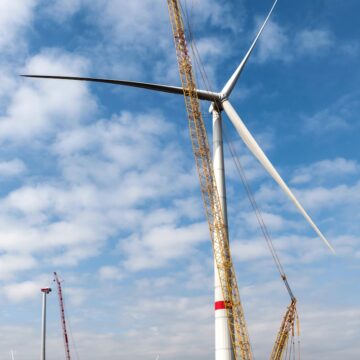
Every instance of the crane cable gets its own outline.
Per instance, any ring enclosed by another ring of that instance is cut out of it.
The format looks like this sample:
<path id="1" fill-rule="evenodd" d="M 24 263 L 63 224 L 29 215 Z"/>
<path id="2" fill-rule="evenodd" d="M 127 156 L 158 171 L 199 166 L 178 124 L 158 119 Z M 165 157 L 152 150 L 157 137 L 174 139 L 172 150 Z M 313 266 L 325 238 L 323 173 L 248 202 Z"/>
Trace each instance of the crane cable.
<path id="1" fill-rule="evenodd" d="M 73 333 L 71 324 L 69 316 L 65 313 L 66 315 L 69 331 L 73 350 L 74 350 L 75 354 L 77 360 L 80 360 L 78 351 L 77 347 Z"/>
<path id="2" fill-rule="evenodd" d="M 194 38 L 190 21 L 190 18 L 187 5 L 187 1 L 185 1 L 185 9 L 180 5 L 182 13 L 187 25 L 186 27 L 189 40 L 190 48 L 193 55 L 195 72 L 195 77 L 198 78 L 198 71 L 201 77 L 201 78 L 206 90 L 210 90 L 212 87 L 206 72 L 202 61 Z M 250 350 L 252 354 L 253 360 L 255 359 L 253 348 L 250 342 L 249 343 Z M 218 107 L 215 97 L 213 102 L 214 106 Z M 202 109 L 202 114 L 208 114 L 208 112 Z M 203 102 L 200 102 L 201 107 Z M 198 80 L 197 83 L 201 83 Z M 193 2 L 192 5 L 193 7 Z"/>
<path id="3" fill-rule="evenodd" d="M 258 205 L 246 176 L 246 174 L 234 147 L 228 138 L 225 126 L 224 127 L 224 138 L 230 152 L 236 168 L 240 176 L 241 181 L 244 187 L 248 198 L 255 213 L 257 220 L 267 244 L 277 269 L 284 283 L 293 304 L 296 299 L 290 287 L 283 267 L 263 217 L 261 210 Z M 185 10 L 181 8 L 182 11 L 187 24 L 188 35 L 196 69 L 199 71 L 199 72 L 206 91 L 212 91 L 211 83 L 208 77 L 203 63 L 201 59 L 191 27 L 187 6 L 187 2 L 185 0 Z M 291 339 L 287 339 L 287 346 L 286 353 L 290 349 L 289 360 L 291 360 L 291 354 L 293 355 L 293 359 L 295 360 L 295 339 L 294 328 L 292 328 L 292 332 Z M 298 313 L 295 307 L 295 318 L 297 330 L 298 344 L 298 360 L 300 360 L 300 326 Z M 213 105 L 219 113 L 221 110 L 215 98 L 213 104 Z M 197 76 L 197 71 L 194 75 Z"/>
<path id="4" fill-rule="evenodd" d="M 281 263 L 267 227 L 263 218 L 262 213 L 256 201 L 246 176 L 244 169 L 240 162 L 239 157 L 236 153 L 235 149 L 229 140 L 226 131 L 224 131 L 224 137 L 236 167 L 240 176 L 240 178 L 252 207 L 264 237 L 279 273 L 292 300 L 295 298 L 289 284 L 283 267 Z M 211 84 L 198 51 L 191 27 L 187 6 L 187 2 L 185 2 L 185 9 L 182 8 L 185 20 L 186 20 L 191 49 L 193 53 L 193 57 L 195 60 L 195 65 L 198 69 L 205 87 L 205 90 L 212 91 Z M 217 103 L 214 100 L 214 106 L 218 107 Z"/>
<path id="5" fill-rule="evenodd" d="M 224 132 L 224 136 L 230 152 L 241 179 L 241 181 L 244 187 L 249 200 L 254 211 L 261 230 L 265 239 L 269 249 L 279 273 L 281 277 L 292 300 L 295 298 L 288 282 L 285 272 L 278 255 L 268 229 L 266 225 L 261 211 L 256 201 L 247 178 L 243 167 L 237 155 L 234 147 L 230 141 L 228 140 L 226 132 Z"/>
<path id="6" fill-rule="evenodd" d="M 178 64 L 180 78 L 184 94 L 185 104 L 188 116 L 188 122 L 191 142 L 196 163 L 204 207 L 207 218 L 217 267 L 224 296 L 229 302 L 229 306 L 225 306 L 228 317 L 228 325 L 235 356 L 249 360 L 253 359 L 249 336 L 236 278 L 236 272 L 231 257 L 228 240 L 227 231 L 222 214 L 221 201 L 217 190 L 215 177 L 205 125 L 202 117 L 199 99 L 186 38 L 183 20 L 180 8 L 179 0 L 167 0 Z"/>

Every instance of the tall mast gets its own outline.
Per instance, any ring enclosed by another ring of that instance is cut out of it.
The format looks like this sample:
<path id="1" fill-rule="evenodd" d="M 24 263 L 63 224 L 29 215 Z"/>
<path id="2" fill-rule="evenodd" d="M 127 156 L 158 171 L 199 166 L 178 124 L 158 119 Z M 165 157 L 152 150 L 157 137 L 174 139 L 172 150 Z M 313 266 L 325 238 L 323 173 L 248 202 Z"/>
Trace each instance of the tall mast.
<path id="1" fill-rule="evenodd" d="M 62 293 L 61 283 L 56 272 L 54 272 L 54 281 L 55 281 L 57 285 L 59 302 L 60 308 L 61 321 L 63 332 L 64 345 L 65 349 L 65 354 L 66 360 L 71 360 L 70 353 L 68 338 L 66 324 L 65 316 L 64 303 Z"/>
<path id="2" fill-rule="evenodd" d="M 218 268 L 214 258 L 214 300 L 215 322 L 215 360 L 234 360 L 234 353 L 228 324 L 233 320 L 228 318 L 230 314 L 227 313 L 225 301 L 221 286 Z M 227 207 L 225 177 L 225 169 L 223 149 L 222 120 L 221 113 L 215 103 L 211 107 L 213 122 L 213 161 L 214 173 L 221 206 L 223 219 L 226 229 L 228 229 Z"/>
<path id="3" fill-rule="evenodd" d="M 251 347 L 237 283 L 235 269 L 232 262 L 229 245 L 226 224 L 223 217 L 223 212 L 219 195 L 205 126 L 202 116 L 196 84 L 185 36 L 185 32 L 181 13 L 179 0 L 167 0 L 172 28 L 181 82 L 184 94 L 185 104 L 188 115 L 188 122 L 191 141 L 199 178 L 200 186 L 214 251 L 214 255 L 219 277 L 223 299 L 221 306 L 226 311 L 230 336 L 234 354 L 236 359 L 249 360 L 253 359 Z"/>
<path id="4" fill-rule="evenodd" d="M 41 291 L 43 293 L 42 304 L 42 333 L 41 340 L 42 338 L 41 347 L 41 360 L 45 360 L 46 358 L 46 301 L 47 293 L 48 295 L 51 291 L 51 288 L 42 288 Z"/>

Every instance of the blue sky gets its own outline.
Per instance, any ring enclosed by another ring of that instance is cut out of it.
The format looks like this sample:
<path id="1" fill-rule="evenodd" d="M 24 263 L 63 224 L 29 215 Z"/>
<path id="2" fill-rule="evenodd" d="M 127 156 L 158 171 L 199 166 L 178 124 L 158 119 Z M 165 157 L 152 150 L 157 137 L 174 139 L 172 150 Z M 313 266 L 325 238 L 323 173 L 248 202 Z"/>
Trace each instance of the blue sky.
<path id="1" fill-rule="evenodd" d="M 156 359 L 211 358 L 213 354 L 213 282 L 211 250 L 187 129 L 183 98 L 106 85 L 20 79 L 20 73 L 69 74 L 179 84 L 175 55 L 165 0 L 50 0 L 1 0 L 0 5 L 0 286 L 1 322 L 0 358 L 7 359 L 12 348 L 18 360 L 38 357 L 40 349 L 41 286 L 52 285 L 52 273 L 55 269 L 64 280 L 67 310 L 79 357 L 89 359 Z M 358 18 L 360 7 L 358 1 L 319 0 L 279 1 L 278 7 L 230 100 L 275 165 L 337 251 L 337 257 L 331 255 L 282 193 L 245 148 L 225 117 L 226 136 L 236 148 L 299 302 L 303 359 L 358 359 L 360 322 L 359 159 L 359 65 L 360 53 Z M 288 301 L 286 292 L 278 277 L 230 156 L 226 148 L 230 233 L 233 255 L 255 355 L 259 359 L 268 357 Z M 214 90 L 221 88 L 246 51 L 258 27 L 271 5 L 271 1 L 188 0 L 191 23 L 201 57 Z M 64 359 L 56 293 L 49 296 L 49 360 Z M 210 117 L 204 112 L 210 133 Z"/>

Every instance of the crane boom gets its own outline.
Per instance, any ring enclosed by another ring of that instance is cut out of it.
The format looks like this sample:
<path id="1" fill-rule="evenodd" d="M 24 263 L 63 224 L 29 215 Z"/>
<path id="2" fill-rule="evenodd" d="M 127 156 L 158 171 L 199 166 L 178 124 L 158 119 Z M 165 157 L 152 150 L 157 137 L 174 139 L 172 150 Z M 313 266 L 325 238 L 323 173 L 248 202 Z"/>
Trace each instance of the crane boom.
<path id="1" fill-rule="evenodd" d="M 57 285 L 59 302 L 60 308 L 61 322 L 63 331 L 63 335 L 65 350 L 65 356 L 66 360 L 71 360 L 70 353 L 68 337 L 67 332 L 65 316 L 64 304 L 62 292 L 61 283 L 56 272 L 54 272 L 54 281 L 55 281 Z"/>
<path id="2" fill-rule="evenodd" d="M 292 297 L 292 300 L 286 312 L 280 327 L 271 355 L 270 360 L 282 360 L 286 346 L 288 342 L 290 333 L 294 334 L 294 327 L 297 314 L 296 305 L 296 299 Z"/>
<path id="3" fill-rule="evenodd" d="M 188 118 L 188 122 L 193 151 L 197 168 L 204 205 L 207 218 L 217 267 L 229 322 L 229 327 L 235 358 L 245 360 L 252 360 L 253 358 L 249 337 L 242 306 L 234 268 L 230 252 L 227 229 L 224 221 L 211 158 L 209 145 L 205 127 L 201 112 L 199 99 L 190 57 L 187 45 L 179 0 L 167 0 L 175 45 L 178 64 Z"/>

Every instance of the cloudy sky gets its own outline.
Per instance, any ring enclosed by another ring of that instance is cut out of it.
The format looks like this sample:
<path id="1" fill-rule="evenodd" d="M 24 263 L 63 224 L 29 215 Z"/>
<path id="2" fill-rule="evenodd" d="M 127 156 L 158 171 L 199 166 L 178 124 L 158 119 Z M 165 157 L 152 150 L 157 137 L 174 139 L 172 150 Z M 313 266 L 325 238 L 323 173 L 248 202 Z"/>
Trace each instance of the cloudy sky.
<path id="1" fill-rule="evenodd" d="M 40 355 L 41 286 L 52 286 L 52 272 L 56 270 L 63 279 L 67 310 L 72 336 L 72 352 L 83 359 L 155 359 L 159 353 L 161 359 L 178 360 L 186 358 L 208 359 L 213 357 L 213 272 L 210 243 L 187 128 L 183 98 L 106 85 L 24 79 L 17 75 L 24 73 L 91 76 L 179 84 L 166 0 L 0 0 L 0 334 L 0 359 L 8 359 L 13 348 L 16 360 L 35 359 Z M 358 17 L 360 6 L 358 0 L 279 0 L 278 6 L 232 97 L 232 102 L 262 147 L 337 251 L 337 256 L 332 256 L 283 194 L 247 151 L 225 118 L 226 140 L 236 148 L 299 302 L 303 359 L 332 360 L 341 358 L 354 360 L 359 358 L 360 306 L 360 224 L 359 69 L 360 51 Z M 256 359 L 267 358 L 289 299 L 276 271 L 226 146 L 227 178 L 231 245 L 243 302 Z M 190 24 L 212 88 L 220 89 L 241 59 L 271 4 L 271 0 L 187 0 Z M 49 295 L 48 360 L 64 359 L 56 292 Z M 211 136 L 210 118 L 204 103 L 204 116 Z"/>

